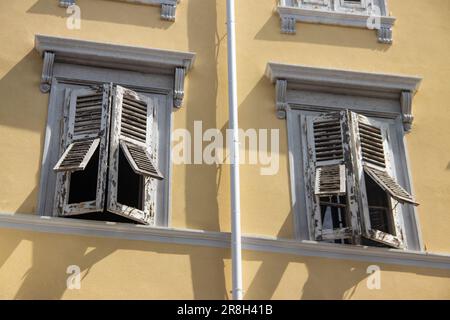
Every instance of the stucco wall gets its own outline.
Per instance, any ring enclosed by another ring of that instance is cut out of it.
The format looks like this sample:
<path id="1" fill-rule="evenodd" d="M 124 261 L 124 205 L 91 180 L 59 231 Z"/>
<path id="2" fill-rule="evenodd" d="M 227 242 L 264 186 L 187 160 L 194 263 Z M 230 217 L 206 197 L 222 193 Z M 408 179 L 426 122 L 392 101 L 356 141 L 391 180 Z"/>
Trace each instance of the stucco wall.
<path id="1" fill-rule="evenodd" d="M 425 246 L 432 252 L 450 252 L 450 216 L 447 208 L 450 192 L 450 132 L 448 128 L 450 91 L 447 80 L 450 76 L 450 19 L 450 3 L 446 0 L 389 0 L 390 10 L 397 18 L 392 46 L 378 44 L 374 31 L 299 23 L 295 36 L 280 34 L 279 17 L 273 12 L 276 0 L 247 0 L 237 2 L 237 52 L 240 125 L 243 129 L 254 128 L 280 129 L 280 172 L 274 176 L 260 176 L 258 165 L 242 165 L 241 170 L 242 229 L 244 233 L 293 238 L 293 232 L 289 193 L 287 144 L 285 121 L 276 119 L 274 108 L 274 86 L 263 76 L 267 61 L 356 70 L 424 76 L 424 81 L 414 101 L 415 120 L 412 132 L 407 137 L 412 175 L 417 199 L 420 203 L 419 214 Z M 225 0 L 185 0 L 178 6 L 176 23 L 160 21 L 160 8 L 110 1 L 76 0 L 82 11 L 82 30 L 67 30 L 65 10 L 58 7 L 56 0 L 0 1 L 1 48 L 0 54 L 0 182 L 0 211 L 35 214 L 47 111 L 48 96 L 38 90 L 43 61 L 33 49 L 35 33 L 149 47 L 197 52 L 196 62 L 186 81 L 186 96 L 183 108 L 175 112 L 174 127 L 193 129 L 194 121 L 203 121 L 203 129 L 228 127 Z M 137 242 L 51 235 L 1 229 L 0 234 L 0 298 L 22 297 L 67 298 L 137 298 L 140 291 L 145 298 L 223 298 L 229 292 L 230 270 L 228 251 Z M 380 291 L 367 291 L 364 284 L 367 264 L 254 253 L 245 253 L 244 279 L 248 297 L 261 298 L 338 298 L 342 297 L 365 298 L 425 297 L 430 298 L 450 298 L 449 273 L 437 270 L 423 270 L 390 266 L 382 273 L 387 285 Z M 172 227 L 229 232 L 229 171 L 227 166 L 192 165 L 174 167 L 172 186 Z M 66 265 L 83 264 L 86 275 L 81 292 L 65 291 Z"/>

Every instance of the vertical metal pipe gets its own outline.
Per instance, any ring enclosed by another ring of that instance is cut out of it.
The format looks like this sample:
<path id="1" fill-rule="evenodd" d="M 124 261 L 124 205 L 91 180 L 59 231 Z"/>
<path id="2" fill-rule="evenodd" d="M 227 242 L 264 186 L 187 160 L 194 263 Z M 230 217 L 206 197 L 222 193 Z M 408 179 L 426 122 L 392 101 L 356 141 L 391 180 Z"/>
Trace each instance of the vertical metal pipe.
<path id="1" fill-rule="evenodd" d="M 227 37 L 228 44 L 227 48 L 228 54 L 228 78 L 229 100 L 229 128 L 231 132 L 231 136 L 232 142 L 230 147 L 231 173 L 231 225 L 232 273 L 232 296 L 234 300 L 242 300 L 243 293 L 242 288 L 242 268 L 241 245 L 240 207 L 240 186 L 239 163 L 239 148 L 238 115 L 237 87 L 236 66 L 236 52 L 235 29 L 235 11 L 234 0 L 227 0 Z"/>

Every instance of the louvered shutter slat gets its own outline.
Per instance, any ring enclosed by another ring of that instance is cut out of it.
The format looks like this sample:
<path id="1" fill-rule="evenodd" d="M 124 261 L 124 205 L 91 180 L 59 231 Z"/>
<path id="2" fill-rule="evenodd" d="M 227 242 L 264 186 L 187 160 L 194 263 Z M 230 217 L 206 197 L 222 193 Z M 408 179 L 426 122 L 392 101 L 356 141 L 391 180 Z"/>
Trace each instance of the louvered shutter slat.
<path id="1" fill-rule="evenodd" d="M 409 203 L 414 205 L 418 205 L 414 200 L 412 196 L 391 177 L 384 171 L 378 170 L 364 165 L 364 170 L 383 190 L 390 194 L 391 197 L 397 200 L 402 203 Z"/>
<path id="2" fill-rule="evenodd" d="M 319 167 L 316 169 L 315 186 L 315 195 L 340 195 L 345 194 L 346 190 L 345 167 L 344 165 L 331 165 L 329 166 Z"/>
<path id="3" fill-rule="evenodd" d="M 162 180 L 163 176 L 159 171 L 157 163 L 157 136 L 152 133 L 155 131 L 154 119 L 154 106 L 151 98 L 122 87 L 117 86 L 115 91 L 110 154 L 109 190 L 107 206 L 109 211 L 129 218 L 144 224 L 153 224 L 154 222 L 156 203 L 156 180 Z M 125 159 L 135 173 L 143 177 L 142 187 L 143 208 L 137 208 L 118 202 L 118 188 L 121 184 L 118 174 L 119 170 L 119 152 L 124 153 Z"/>
<path id="4" fill-rule="evenodd" d="M 75 142 L 69 145 L 69 146 L 63 155 L 60 160 L 54 168 L 55 171 L 73 171 L 84 170 L 89 161 L 96 150 L 100 142 L 100 139 L 95 139 L 91 140 L 87 140 L 83 141 Z"/>
<path id="5" fill-rule="evenodd" d="M 146 150 L 144 146 L 137 145 L 126 141 L 121 141 L 120 143 L 121 147 L 125 154 L 134 171 L 138 174 L 155 178 L 159 180 L 163 179 L 162 175 L 153 163 L 150 154 Z"/>

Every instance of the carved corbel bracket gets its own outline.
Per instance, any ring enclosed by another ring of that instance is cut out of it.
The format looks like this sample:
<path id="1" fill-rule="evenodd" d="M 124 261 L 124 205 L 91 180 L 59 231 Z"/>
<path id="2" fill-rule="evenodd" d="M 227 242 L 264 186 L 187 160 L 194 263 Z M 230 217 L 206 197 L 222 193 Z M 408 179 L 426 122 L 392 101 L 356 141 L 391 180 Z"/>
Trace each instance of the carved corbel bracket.
<path id="1" fill-rule="evenodd" d="M 414 118 L 412 114 L 412 99 L 413 95 L 411 91 L 403 91 L 401 94 L 401 105 L 403 121 L 404 129 L 408 133 L 411 129 Z"/>
<path id="2" fill-rule="evenodd" d="M 53 73 L 53 67 L 55 58 L 55 54 L 51 52 L 46 51 L 45 53 L 44 51 L 43 65 L 43 69 L 41 78 L 40 91 L 44 93 L 48 93 L 50 90 L 52 81 Z"/>
<path id="3" fill-rule="evenodd" d="M 296 32 L 296 19 L 292 17 L 286 16 L 281 16 L 281 32 L 287 34 L 295 34 Z"/>
<path id="4" fill-rule="evenodd" d="M 175 21 L 176 8 L 176 4 L 161 4 L 161 19 L 164 20 L 171 21 Z"/>
<path id="5" fill-rule="evenodd" d="M 59 5 L 60 7 L 64 7 L 66 8 L 72 5 L 75 5 L 75 0 L 59 0 Z"/>
<path id="6" fill-rule="evenodd" d="M 386 44 L 392 44 L 393 42 L 393 37 L 392 26 L 381 26 L 377 31 L 378 38 L 378 42 Z"/>
<path id="7" fill-rule="evenodd" d="M 174 107 L 179 108 L 181 108 L 183 99 L 184 97 L 184 84 L 186 71 L 185 68 L 181 67 L 177 67 L 175 70 L 174 94 Z"/>
<path id="8" fill-rule="evenodd" d="M 287 99 L 287 80 L 276 80 L 276 109 L 277 117 L 280 119 L 285 119 L 286 117 L 286 110 L 288 106 Z"/>

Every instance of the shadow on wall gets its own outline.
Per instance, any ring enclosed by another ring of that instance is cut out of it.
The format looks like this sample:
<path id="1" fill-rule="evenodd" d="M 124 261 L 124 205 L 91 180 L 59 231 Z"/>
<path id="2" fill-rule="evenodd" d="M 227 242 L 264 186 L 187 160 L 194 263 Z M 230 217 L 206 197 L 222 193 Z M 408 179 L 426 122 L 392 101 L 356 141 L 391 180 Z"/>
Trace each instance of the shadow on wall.
<path id="1" fill-rule="evenodd" d="M 281 42 L 283 41 L 301 43 L 323 45 L 342 47 L 361 48 L 380 51 L 386 51 L 390 49 L 390 45 L 378 43 L 376 31 L 367 29 L 338 26 L 334 26 L 309 23 L 301 23 L 297 22 L 296 27 L 297 31 L 295 35 L 281 34 L 280 18 L 277 12 L 273 12 L 269 19 L 255 36 L 254 40 L 275 41 Z"/>
<path id="2" fill-rule="evenodd" d="M 32 163 L 36 168 L 40 168 L 44 143 L 47 114 L 48 95 L 42 94 L 39 89 L 40 79 L 42 68 L 42 61 L 36 50 L 32 50 L 0 79 L 0 95 L 3 101 L 0 105 L 0 126 L 12 129 L 2 132 L 7 135 L 11 135 L 10 139 L 2 139 L 2 150 L 4 150 L 7 161 L 3 166 L 0 175 L 3 182 L 16 178 L 19 168 L 28 168 Z M 24 194 L 29 189 L 29 194 L 15 211 L 22 213 L 35 213 L 38 195 L 38 186 L 40 169 L 30 173 L 30 177 L 27 184 L 12 183 L 8 188 L 19 188 L 15 190 L 6 190 L 10 193 Z M 32 139 L 35 134 L 39 134 L 40 144 L 39 152 L 33 153 L 29 151 L 29 147 L 37 151 L 36 140 L 29 142 L 25 137 Z M 16 135 L 13 130 L 20 130 L 24 133 L 30 131 L 32 135 Z M 23 88 L 34 88 L 24 93 Z M 34 186 L 30 181 L 35 181 Z"/>
<path id="3" fill-rule="evenodd" d="M 132 25 L 149 28 L 167 29 L 174 24 L 173 22 L 161 20 L 160 15 L 160 6 L 152 6 L 114 0 L 98 0 L 94 1 L 88 0 L 77 0 L 76 3 L 81 9 L 81 20 L 87 20 Z M 65 18 L 69 16 L 66 12 L 66 8 L 59 7 L 57 1 L 42 0 L 38 0 L 26 13 L 49 15 Z M 110 3 L 105 4 L 106 1 Z"/>
<path id="4" fill-rule="evenodd" d="M 197 53 L 195 67 L 189 74 L 189 93 L 186 98 L 185 104 L 186 112 L 186 123 L 185 128 L 193 132 L 194 121 L 202 121 L 204 129 L 217 127 L 216 118 L 216 110 L 218 90 L 217 58 L 222 45 L 217 27 L 218 23 L 217 10 L 218 3 L 214 0 L 190 0 L 183 3 L 188 6 L 187 34 L 189 51 Z M 220 181 L 220 167 L 205 165 L 187 165 L 185 171 L 185 211 L 186 227 L 194 229 L 220 231 L 217 185 Z M 192 253 L 190 256 L 192 277 L 195 299 L 211 299 L 209 293 L 221 299 L 227 299 L 228 295 L 226 291 L 224 264 L 222 259 L 210 260 L 209 267 L 213 270 L 217 270 L 215 281 L 221 283 L 221 288 L 216 292 L 205 291 L 208 281 L 202 273 L 204 269 L 204 261 Z"/>
<path id="5" fill-rule="evenodd" d="M 67 280 L 70 275 L 66 272 L 69 265 L 79 266 L 81 271 L 81 291 L 73 290 L 74 297 L 83 298 L 87 295 L 98 299 L 113 298 L 147 299 L 166 295 L 176 297 L 178 293 L 169 288 L 161 288 L 161 278 L 173 279 L 181 276 L 177 266 L 171 265 L 167 266 L 171 258 L 166 256 L 190 256 L 190 261 L 195 260 L 202 265 L 201 274 L 193 275 L 194 294 L 196 299 L 225 299 L 222 293 L 225 289 L 222 281 L 223 269 L 218 267 L 217 260 L 223 264 L 223 259 L 228 259 L 223 250 L 211 250 L 206 253 L 204 248 L 190 247 L 107 238 L 76 237 L 61 235 L 46 235 L 15 230 L 11 232 L 5 229 L 3 233 L 4 237 L 0 243 L 0 275 L 3 271 L 7 260 L 19 246 L 28 246 L 27 242 L 31 242 L 32 250 L 32 267 L 23 273 L 20 286 L 13 299 L 61 299 L 65 293 L 68 293 Z M 104 261 L 103 268 L 108 272 L 96 273 L 93 288 L 82 281 L 88 281 L 91 272 L 97 263 L 105 259 L 114 260 L 114 253 L 120 250 L 123 256 L 139 254 L 141 262 L 146 260 L 145 255 L 154 253 L 162 256 L 156 260 L 162 262 L 155 265 L 148 264 L 141 266 L 132 259 L 122 259 L 114 270 L 118 274 L 107 268 Z M 190 290 L 189 281 L 186 281 L 186 292 Z M 10 278 L 15 279 L 20 274 L 12 274 Z M 159 282 L 158 286 L 152 286 L 152 282 Z M 82 289 L 88 290 L 85 294 Z M 143 268 L 148 270 L 143 273 Z M 3 273 L 1 277 L 6 278 Z"/>

